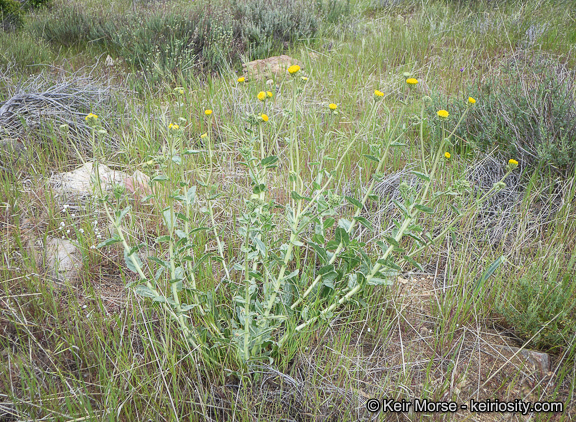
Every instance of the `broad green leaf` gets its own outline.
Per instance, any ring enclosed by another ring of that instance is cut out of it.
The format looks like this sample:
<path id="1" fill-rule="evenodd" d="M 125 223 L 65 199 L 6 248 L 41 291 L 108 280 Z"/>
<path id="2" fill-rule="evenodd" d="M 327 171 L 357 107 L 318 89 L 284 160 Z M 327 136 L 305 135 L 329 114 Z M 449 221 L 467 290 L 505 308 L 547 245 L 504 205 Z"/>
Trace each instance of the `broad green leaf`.
<path id="1" fill-rule="evenodd" d="M 196 186 L 192 186 L 187 192 L 186 195 L 187 200 L 189 204 L 193 204 L 195 202 L 196 194 Z"/>
<path id="2" fill-rule="evenodd" d="M 362 209 L 363 207 L 361 202 L 354 198 L 353 197 L 345 196 L 345 199 L 357 208 Z"/>
<path id="3" fill-rule="evenodd" d="M 335 240 L 338 244 L 342 243 L 345 247 L 346 246 L 348 245 L 350 241 L 349 237 L 349 233 L 344 229 L 340 227 L 337 227 L 335 233 Z"/>
<path id="4" fill-rule="evenodd" d="M 154 177 L 150 180 L 151 185 L 154 182 L 163 182 L 169 180 L 169 178 L 165 175 L 158 175 Z"/>
<path id="5" fill-rule="evenodd" d="M 162 215 L 163 213 L 163 219 L 166 225 L 170 231 L 173 229 L 176 222 L 176 218 L 172 207 L 167 207 L 169 208 L 164 209 Z"/>
<path id="6" fill-rule="evenodd" d="M 134 288 L 135 293 L 145 297 L 152 298 L 154 298 L 158 296 L 150 289 L 145 285 L 139 285 Z"/>
<path id="7" fill-rule="evenodd" d="M 354 217 L 354 219 L 367 228 L 371 231 L 373 231 L 373 227 L 371 222 L 365 218 L 360 216 L 356 216 L 358 217 Z"/>
<path id="8" fill-rule="evenodd" d="M 402 212 L 407 218 L 411 218 L 411 215 L 406 207 L 401 203 L 396 200 L 393 200 L 393 202 Z"/>
<path id="9" fill-rule="evenodd" d="M 331 217 L 329 217 L 325 219 L 323 223 L 323 226 L 325 230 L 330 228 L 334 225 L 335 221 L 335 219 Z"/>
<path id="10" fill-rule="evenodd" d="M 425 181 L 430 181 L 430 179 L 428 175 L 427 174 L 416 171 L 412 171 L 411 173 L 415 175 L 419 178 Z"/>
<path id="11" fill-rule="evenodd" d="M 261 165 L 265 167 L 274 164 L 278 161 L 278 157 L 276 156 L 270 156 L 261 160 Z"/>
<path id="12" fill-rule="evenodd" d="M 429 214 L 433 214 L 434 213 L 434 209 L 431 208 L 423 205 L 417 204 L 415 204 L 414 207 L 415 208 L 421 211 Z"/>
<path id="13" fill-rule="evenodd" d="M 376 157 L 372 155 L 364 154 L 363 155 L 363 156 L 377 163 L 379 163 L 379 159 Z"/>
<path id="14" fill-rule="evenodd" d="M 121 240 L 119 236 L 115 234 L 113 237 L 106 240 L 98 244 L 97 247 L 99 249 L 105 246 L 109 246 L 114 244 L 117 243 L 121 242 Z"/>

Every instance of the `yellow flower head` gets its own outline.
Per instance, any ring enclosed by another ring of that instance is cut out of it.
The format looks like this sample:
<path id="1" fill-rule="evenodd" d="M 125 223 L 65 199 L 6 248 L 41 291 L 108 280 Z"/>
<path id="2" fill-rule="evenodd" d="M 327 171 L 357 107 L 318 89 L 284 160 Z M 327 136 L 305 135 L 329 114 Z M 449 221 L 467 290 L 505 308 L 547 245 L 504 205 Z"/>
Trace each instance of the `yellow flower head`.
<path id="1" fill-rule="evenodd" d="M 96 121 L 98 118 L 98 116 L 92 113 L 89 113 L 85 118 L 86 121 Z"/>
<path id="2" fill-rule="evenodd" d="M 418 82 L 418 80 L 414 78 L 408 78 L 406 81 L 407 84 L 412 85 L 416 85 Z"/>
<path id="3" fill-rule="evenodd" d="M 513 170 L 518 167 L 519 164 L 517 160 L 513 159 L 510 159 L 508 163 L 508 168 L 509 170 Z"/>
<path id="4" fill-rule="evenodd" d="M 200 136 L 202 139 L 207 137 L 208 136 L 207 133 L 205 133 Z"/>
<path id="5" fill-rule="evenodd" d="M 205 113 L 206 116 L 209 116 L 214 112 L 210 109 L 206 109 L 204 113 Z"/>
<path id="6" fill-rule="evenodd" d="M 306 82 L 307 80 L 308 82 L 308 77 L 306 77 L 302 76 L 301 79 L 302 80 Z"/>
<path id="7" fill-rule="evenodd" d="M 171 130 L 175 130 L 179 129 L 179 125 L 171 123 L 169 125 L 169 129 Z"/>
<path id="8" fill-rule="evenodd" d="M 184 88 L 180 87 L 178 87 L 174 89 L 175 93 L 179 95 L 183 95 L 185 92 Z"/>
<path id="9" fill-rule="evenodd" d="M 265 100 L 267 96 L 265 92 L 263 91 L 262 91 L 257 94 L 257 96 L 258 100 L 263 101 Z"/>
<path id="10" fill-rule="evenodd" d="M 329 106 L 330 110 L 335 111 L 337 109 L 337 105 L 333 103 L 329 104 Z"/>
<path id="11" fill-rule="evenodd" d="M 273 97 L 273 93 L 270 91 L 268 91 L 266 92 L 268 97 L 271 98 Z"/>
<path id="12" fill-rule="evenodd" d="M 245 82 L 245 77 L 239 77 L 237 80 L 237 82 L 241 83 Z"/>
<path id="13" fill-rule="evenodd" d="M 451 154 L 449 152 L 445 152 L 444 156 L 445 156 L 446 159 L 450 159 L 451 158 Z"/>
<path id="14" fill-rule="evenodd" d="M 444 119 L 448 117 L 449 115 L 448 111 L 444 110 L 439 110 L 437 113 L 437 114 L 439 117 Z"/>
<path id="15" fill-rule="evenodd" d="M 263 122 L 267 122 L 269 119 L 269 117 L 265 114 L 263 114 L 260 116 Z"/>
<path id="16" fill-rule="evenodd" d="M 292 75 L 300 71 L 300 66 L 296 65 L 293 65 L 288 68 L 288 72 Z"/>
<path id="17" fill-rule="evenodd" d="M 375 96 L 379 97 L 383 97 L 384 95 L 384 93 L 378 90 L 375 90 L 374 92 Z"/>
<path id="18" fill-rule="evenodd" d="M 470 97 L 468 99 L 468 103 L 471 104 L 475 104 L 476 102 L 476 100 L 474 98 Z"/>

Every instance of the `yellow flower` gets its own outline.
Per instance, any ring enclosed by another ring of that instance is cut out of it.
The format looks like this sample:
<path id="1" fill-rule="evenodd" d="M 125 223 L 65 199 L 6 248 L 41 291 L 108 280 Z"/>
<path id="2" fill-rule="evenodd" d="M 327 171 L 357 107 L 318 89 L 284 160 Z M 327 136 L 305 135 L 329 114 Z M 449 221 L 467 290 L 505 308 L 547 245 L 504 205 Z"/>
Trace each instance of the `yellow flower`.
<path id="1" fill-rule="evenodd" d="M 98 116 L 92 113 L 89 113 L 85 118 L 86 121 L 94 120 L 94 121 L 98 119 Z"/>
<path id="2" fill-rule="evenodd" d="M 237 82 L 241 83 L 245 82 L 245 77 L 239 77 L 237 80 Z"/>
<path id="3" fill-rule="evenodd" d="M 518 168 L 519 162 L 514 159 L 510 159 L 508 163 L 508 169 L 510 170 L 514 170 L 517 166 Z"/>
<path id="4" fill-rule="evenodd" d="M 306 77 L 302 76 L 301 79 L 301 80 L 306 81 L 308 81 L 308 77 Z"/>
<path id="5" fill-rule="evenodd" d="M 205 113 L 206 116 L 209 116 L 214 112 L 210 109 L 206 109 L 204 113 Z"/>
<path id="6" fill-rule="evenodd" d="M 300 71 L 300 66 L 296 65 L 293 65 L 288 68 L 288 72 L 292 75 Z"/>
<path id="7" fill-rule="evenodd" d="M 450 159 L 451 158 L 451 154 L 449 152 L 445 152 L 444 156 L 445 156 L 446 159 Z"/>
<path id="8" fill-rule="evenodd" d="M 414 78 L 410 78 L 406 80 L 406 83 L 410 85 L 416 85 L 418 82 L 418 80 Z"/>
<path id="9" fill-rule="evenodd" d="M 184 89 L 182 87 L 178 87 L 173 90 L 177 93 L 177 94 L 182 95 L 185 93 Z"/>
<path id="10" fill-rule="evenodd" d="M 468 103 L 471 104 L 475 104 L 476 102 L 476 100 L 474 98 L 470 97 L 468 99 Z"/>
<path id="11" fill-rule="evenodd" d="M 374 92 L 375 96 L 379 97 L 383 97 L 384 95 L 384 93 L 378 90 L 375 90 Z"/>
<path id="12" fill-rule="evenodd" d="M 329 104 L 330 111 L 331 110 L 333 111 L 337 109 L 337 105 L 333 103 Z"/>
<path id="13" fill-rule="evenodd" d="M 200 136 L 202 139 L 207 137 L 208 136 L 207 133 L 205 133 Z"/>
<path id="14" fill-rule="evenodd" d="M 271 91 L 267 91 L 266 93 L 269 98 L 272 98 L 273 97 L 273 93 Z"/>
<path id="15" fill-rule="evenodd" d="M 175 130 L 179 129 L 179 125 L 171 123 L 169 125 L 169 129 L 174 130 Z"/>
<path id="16" fill-rule="evenodd" d="M 257 97 L 260 101 L 264 101 L 266 98 L 266 93 L 262 91 L 257 94 Z"/>
<path id="17" fill-rule="evenodd" d="M 266 122 L 270 119 L 269 118 L 266 114 L 263 114 L 259 117 L 261 117 L 262 121 Z"/>
<path id="18" fill-rule="evenodd" d="M 444 110 L 439 110 L 437 113 L 439 117 L 444 119 L 448 117 L 449 115 L 448 111 Z"/>

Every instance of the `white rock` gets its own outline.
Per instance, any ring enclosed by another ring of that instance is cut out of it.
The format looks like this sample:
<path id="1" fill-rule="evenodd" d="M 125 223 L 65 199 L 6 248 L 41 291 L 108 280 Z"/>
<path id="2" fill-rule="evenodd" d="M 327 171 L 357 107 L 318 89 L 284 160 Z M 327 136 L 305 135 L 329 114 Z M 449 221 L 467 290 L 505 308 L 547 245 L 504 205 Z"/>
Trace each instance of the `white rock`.
<path id="1" fill-rule="evenodd" d="M 82 257 L 80 251 L 71 241 L 65 239 L 49 238 L 46 243 L 46 265 L 50 275 L 54 282 L 75 285 L 78 281 L 78 275 L 82 267 Z"/>

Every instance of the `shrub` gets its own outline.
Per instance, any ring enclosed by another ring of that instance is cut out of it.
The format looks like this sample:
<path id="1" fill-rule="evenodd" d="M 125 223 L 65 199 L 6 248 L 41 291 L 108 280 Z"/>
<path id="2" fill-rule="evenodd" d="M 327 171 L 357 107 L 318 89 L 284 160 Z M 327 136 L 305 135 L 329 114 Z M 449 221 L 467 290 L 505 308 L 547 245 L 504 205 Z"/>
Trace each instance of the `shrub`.
<path id="1" fill-rule="evenodd" d="M 39 65 L 50 63 L 53 58 L 50 48 L 41 39 L 36 40 L 27 34 L 4 34 L 0 33 L 0 64 L 5 66 L 12 65 L 20 69 L 29 66 L 37 66 L 37 70 L 41 70 Z"/>
<path id="2" fill-rule="evenodd" d="M 574 299 L 576 290 L 571 273 L 554 271 L 550 275 L 538 268 L 532 268 L 516 283 L 509 285 L 507 297 L 498 307 L 498 311 L 504 318 L 507 324 L 513 327 L 519 336 L 526 341 L 533 339 L 527 346 L 547 350 L 555 350 L 560 348 L 569 347 L 576 334 L 576 303 Z"/>
<path id="3" fill-rule="evenodd" d="M 294 0 L 273 1 L 268 0 L 237 1 L 233 3 L 232 9 L 240 32 L 248 44 L 250 52 L 250 59 L 262 58 L 281 50 L 298 40 L 311 38 L 317 33 L 319 23 L 316 17 L 312 6 L 307 3 Z"/>
<path id="4" fill-rule="evenodd" d="M 14 30 L 20 27 L 23 23 L 23 11 L 19 2 L 15 0 L 0 0 L 0 27 L 5 31 Z"/>
<path id="5" fill-rule="evenodd" d="M 535 167 L 541 164 L 563 175 L 571 175 L 576 161 L 576 105 L 574 92 L 576 73 L 566 68 L 555 60 L 542 56 L 527 58 L 519 56 L 508 61 L 475 87 L 469 89 L 479 101 L 457 133 L 459 138 L 468 140 L 475 147 L 488 152 L 496 148 L 506 156 L 518 157 L 522 166 Z M 456 110 L 461 108 L 458 101 L 452 101 L 448 107 Z M 436 96 L 436 108 L 442 104 L 441 100 Z"/>

